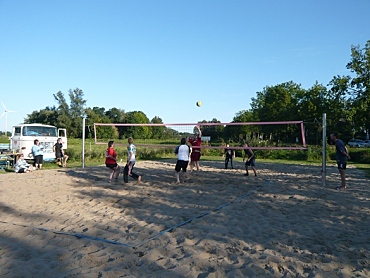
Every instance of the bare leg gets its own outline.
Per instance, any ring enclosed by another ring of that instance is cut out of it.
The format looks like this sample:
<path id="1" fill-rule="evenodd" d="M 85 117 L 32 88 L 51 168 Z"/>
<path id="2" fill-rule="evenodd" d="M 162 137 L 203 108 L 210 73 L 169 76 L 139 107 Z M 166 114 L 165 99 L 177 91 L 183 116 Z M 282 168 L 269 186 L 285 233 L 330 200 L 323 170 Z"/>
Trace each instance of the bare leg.
<path id="1" fill-rule="evenodd" d="M 176 172 L 175 174 L 176 180 L 176 184 L 180 184 L 179 172 Z"/>
<path id="2" fill-rule="evenodd" d="M 341 178 L 341 188 L 344 189 L 346 188 L 345 175 L 345 169 L 339 169 L 339 171 Z"/>
<path id="3" fill-rule="evenodd" d="M 252 169 L 255 175 L 256 176 L 257 176 L 256 169 L 253 165 L 252 168 Z"/>
<path id="4" fill-rule="evenodd" d="M 114 169 L 110 169 L 109 183 L 110 182 L 111 182 L 114 172 Z"/>
<path id="5" fill-rule="evenodd" d="M 64 155 L 63 163 L 63 167 L 66 167 L 66 164 L 69 157 L 67 156 L 69 155 Z"/>
<path id="6" fill-rule="evenodd" d="M 182 178 L 182 182 L 184 183 L 186 178 L 187 178 L 187 176 L 186 172 L 182 171 L 181 178 Z"/>
<path id="7" fill-rule="evenodd" d="M 117 179 L 118 179 L 118 178 L 121 168 L 122 167 L 118 166 L 115 168 L 114 174 L 114 178 Z"/>

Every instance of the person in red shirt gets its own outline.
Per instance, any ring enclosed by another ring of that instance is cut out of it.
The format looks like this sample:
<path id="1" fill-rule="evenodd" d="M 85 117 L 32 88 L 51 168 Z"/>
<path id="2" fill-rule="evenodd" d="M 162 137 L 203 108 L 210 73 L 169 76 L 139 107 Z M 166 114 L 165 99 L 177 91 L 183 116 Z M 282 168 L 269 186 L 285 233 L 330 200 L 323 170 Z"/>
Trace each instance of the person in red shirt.
<path id="1" fill-rule="evenodd" d="M 114 149 L 114 141 L 109 141 L 108 144 L 108 148 L 106 151 L 106 157 L 105 161 L 106 167 L 108 167 L 109 168 L 111 172 L 109 178 L 109 182 L 110 184 L 113 177 L 117 182 L 121 167 L 116 162 L 117 155 Z"/>
<path id="2" fill-rule="evenodd" d="M 200 147 L 201 145 L 201 131 L 199 126 L 197 125 L 196 127 L 198 132 L 195 132 L 194 135 L 188 138 L 188 142 L 192 145 L 191 157 L 190 170 L 191 173 L 195 165 L 196 168 L 198 172 L 199 170 L 199 162 L 201 155 Z"/>

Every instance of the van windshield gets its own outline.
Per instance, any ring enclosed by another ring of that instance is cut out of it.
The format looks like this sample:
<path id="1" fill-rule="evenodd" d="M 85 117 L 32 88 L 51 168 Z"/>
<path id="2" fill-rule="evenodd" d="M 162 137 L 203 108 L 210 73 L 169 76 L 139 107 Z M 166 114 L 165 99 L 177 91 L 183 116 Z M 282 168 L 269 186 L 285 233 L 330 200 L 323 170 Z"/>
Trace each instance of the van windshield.
<path id="1" fill-rule="evenodd" d="M 23 129 L 22 135 L 25 136 L 48 136 L 57 137 L 57 128 L 55 127 L 36 126 L 35 126 L 24 126 Z"/>

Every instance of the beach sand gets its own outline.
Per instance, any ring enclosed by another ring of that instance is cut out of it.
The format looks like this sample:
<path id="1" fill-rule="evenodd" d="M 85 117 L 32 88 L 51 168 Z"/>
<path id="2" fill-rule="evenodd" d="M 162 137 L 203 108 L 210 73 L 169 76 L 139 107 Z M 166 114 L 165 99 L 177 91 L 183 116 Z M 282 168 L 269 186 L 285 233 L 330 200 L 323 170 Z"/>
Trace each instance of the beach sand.
<path id="1" fill-rule="evenodd" d="M 258 175 L 244 176 L 243 163 L 237 162 L 237 169 L 225 170 L 223 162 L 213 162 L 201 161 L 201 171 L 191 173 L 185 183 L 175 184 L 174 170 L 175 160 L 162 161 L 139 161 L 135 166 L 135 172 L 144 176 L 140 185 L 132 180 L 124 185 L 121 174 L 118 182 L 107 183 L 109 172 L 105 166 L 81 168 L 63 168 L 55 170 L 41 170 L 26 174 L 0 174 L 0 277 L 241 277 L 370 277 L 370 181 L 360 169 L 347 168 L 348 189 L 340 192 L 333 189 L 341 183 L 335 164 L 328 165 L 326 187 L 322 184 L 319 166 L 257 163 Z"/>

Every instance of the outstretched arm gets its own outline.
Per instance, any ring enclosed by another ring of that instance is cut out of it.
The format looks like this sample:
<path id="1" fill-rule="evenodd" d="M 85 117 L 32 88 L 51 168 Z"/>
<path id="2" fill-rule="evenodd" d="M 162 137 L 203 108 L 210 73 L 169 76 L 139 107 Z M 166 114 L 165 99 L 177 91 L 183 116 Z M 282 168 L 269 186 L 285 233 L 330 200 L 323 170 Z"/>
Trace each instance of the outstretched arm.
<path id="1" fill-rule="evenodd" d="M 199 133 L 199 137 L 203 136 L 202 135 L 201 130 L 199 125 L 195 126 L 197 127 Z"/>

